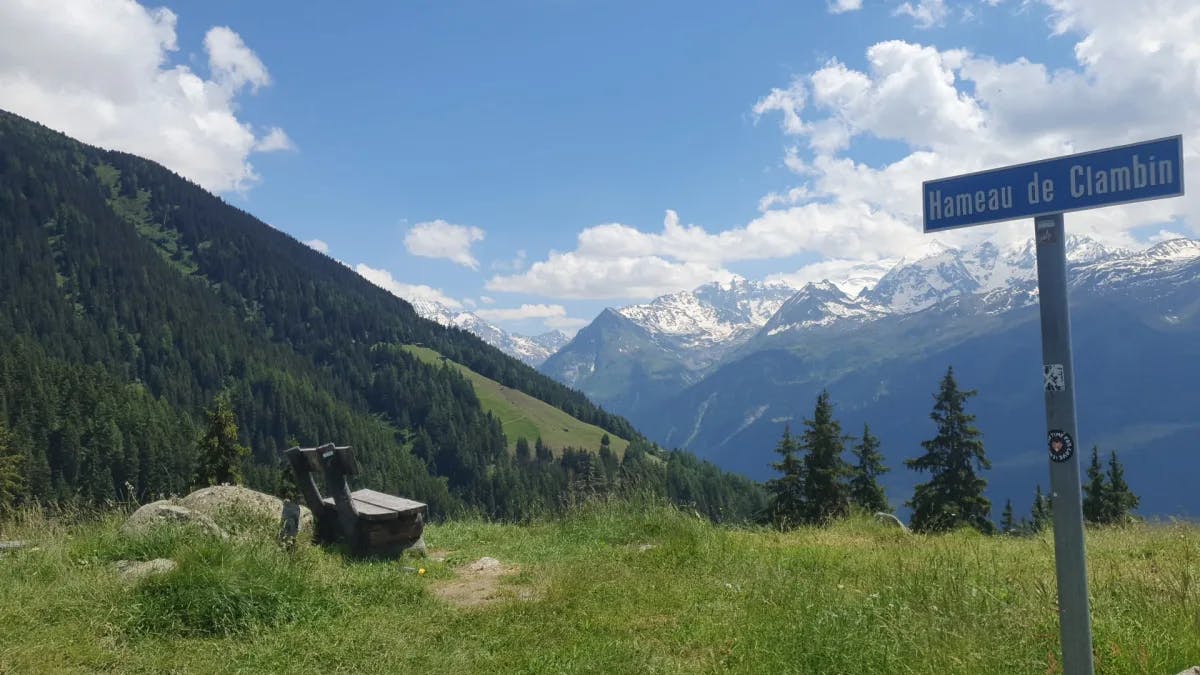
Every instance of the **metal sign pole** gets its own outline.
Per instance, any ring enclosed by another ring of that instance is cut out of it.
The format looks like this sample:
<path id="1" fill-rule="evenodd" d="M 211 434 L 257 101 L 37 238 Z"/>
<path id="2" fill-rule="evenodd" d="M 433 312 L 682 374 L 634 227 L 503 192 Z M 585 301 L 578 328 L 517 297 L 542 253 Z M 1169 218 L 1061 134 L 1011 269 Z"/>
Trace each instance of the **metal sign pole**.
<path id="1" fill-rule="evenodd" d="M 1069 312 L 1067 296 L 1064 219 L 1061 213 L 1035 218 L 1038 283 L 1042 337 L 1043 365 L 1053 519 L 1061 646 L 1065 675 L 1090 675 L 1094 672 L 1086 569 L 1077 430 Z"/>

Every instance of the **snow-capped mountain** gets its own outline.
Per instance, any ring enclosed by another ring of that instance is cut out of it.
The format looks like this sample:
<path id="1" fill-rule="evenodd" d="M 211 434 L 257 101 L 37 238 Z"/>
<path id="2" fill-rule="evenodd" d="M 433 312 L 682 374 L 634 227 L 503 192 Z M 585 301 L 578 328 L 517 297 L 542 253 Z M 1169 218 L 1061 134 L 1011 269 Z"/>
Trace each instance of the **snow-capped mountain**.
<path id="1" fill-rule="evenodd" d="M 767 284 L 736 278 L 730 281 L 705 284 L 691 291 L 683 291 L 659 297 L 648 303 L 629 306 L 616 311 L 653 334 L 667 339 L 683 350 L 724 350 L 747 340 L 763 326 L 797 290 L 782 284 Z"/>
<path id="2" fill-rule="evenodd" d="M 569 336 L 557 330 L 531 337 L 509 332 L 484 320 L 472 312 L 454 309 L 435 301 L 424 299 L 410 300 L 417 313 L 421 316 L 448 327 L 455 327 L 472 333 L 504 352 L 536 368 L 552 354 L 569 341 Z"/>
<path id="3" fill-rule="evenodd" d="M 773 336 L 790 331 L 800 330 L 816 326 L 822 326 L 850 319 L 869 320 L 887 313 L 886 309 L 863 298 L 851 298 L 836 285 L 828 281 L 808 284 L 793 295 L 762 328 L 761 335 Z"/>
<path id="4" fill-rule="evenodd" d="M 698 379 L 704 370 L 753 337 L 796 291 L 784 284 L 768 284 L 735 279 L 731 281 L 710 283 L 693 290 L 661 296 L 647 303 L 616 309 L 606 309 L 571 341 L 543 363 L 539 370 L 571 386 L 589 391 L 592 399 L 604 405 L 647 405 L 660 395 L 672 393 Z"/>
<path id="5" fill-rule="evenodd" d="M 931 253 L 913 260 L 903 259 L 873 287 L 863 291 L 860 297 L 893 313 L 905 314 L 921 311 L 955 296 L 1014 292 L 1026 295 L 1036 284 L 1036 251 L 1032 241 L 1004 250 L 989 241 L 971 249 L 958 249 L 940 246 Z M 1073 268 L 1132 256 L 1132 252 L 1122 249 L 1109 249 L 1090 237 L 1071 235 L 1066 244 L 1068 264 Z"/>
<path id="6" fill-rule="evenodd" d="M 993 317 L 1037 302 L 1036 250 L 1032 241 L 1006 249 L 989 242 L 965 250 L 935 245 L 923 255 L 899 261 L 875 283 L 852 297 L 834 282 L 810 283 L 799 289 L 744 280 L 707 284 L 694 290 L 662 296 L 650 302 L 606 312 L 541 366 L 542 371 L 582 391 L 613 410 L 632 415 L 634 400 L 639 407 L 697 382 L 723 363 L 765 349 L 789 348 L 807 343 L 814 331 L 846 333 L 889 317 L 904 317 L 945 305 L 947 311 Z M 1066 248 L 1073 287 L 1136 283 L 1141 279 L 1160 279 L 1178 267 L 1180 274 L 1189 274 L 1190 263 L 1200 257 L 1200 242 L 1181 240 L 1164 242 L 1140 252 L 1108 248 L 1086 236 L 1070 236 Z"/>

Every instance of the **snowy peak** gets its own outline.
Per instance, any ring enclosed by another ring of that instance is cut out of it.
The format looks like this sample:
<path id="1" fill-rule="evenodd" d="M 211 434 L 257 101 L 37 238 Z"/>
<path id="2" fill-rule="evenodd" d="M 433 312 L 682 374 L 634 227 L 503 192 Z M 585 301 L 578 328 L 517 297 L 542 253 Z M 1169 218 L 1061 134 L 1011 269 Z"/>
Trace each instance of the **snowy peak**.
<path id="1" fill-rule="evenodd" d="M 884 276 L 875 287 L 863 293 L 863 299 L 898 313 L 910 313 L 920 311 L 951 297 L 975 293 L 981 289 L 981 283 L 970 270 L 960 251 L 950 248 L 944 248 L 911 262 L 902 261 Z"/>
<path id="2" fill-rule="evenodd" d="M 885 275 L 875 287 L 863 292 L 863 297 L 894 312 L 903 314 L 918 312 L 955 296 L 1001 292 L 1007 289 L 1022 289 L 1036 281 L 1036 247 L 1030 240 L 1004 250 L 989 241 L 970 249 L 958 249 L 942 246 L 927 255 L 912 261 L 904 260 Z M 1081 235 L 1070 235 L 1065 243 L 1068 262 L 1076 266 L 1098 263 L 1129 255 L 1128 251 L 1109 249 L 1094 239 Z"/>
<path id="3" fill-rule="evenodd" d="M 1200 257 L 1200 241 L 1180 238 L 1164 241 L 1157 244 L 1142 252 L 1141 257 L 1148 260 L 1163 261 L 1189 261 Z"/>
<path id="4" fill-rule="evenodd" d="M 659 297 L 647 303 L 626 307 L 616 311 L 653 334 L 667 337 L 684 349 L 704 348 L 727 343 L 741 343 L 762 327 L 795 290 L 780 284 L 767 284 L 739 279 L 707 284 L 690 291 L 683 291 Z"/>
<path id="5" fill-rule="evenodd" d="M 561 330 L 554 330 L 538 335 L 529 338 L 532 342 L 544 348 L 551 354 L 555 352 L 570 341 L 571 337 Z"/>
<path id="6" fill-rule="evenodd" d="M 763 333 L 769 336 L 800 329 L 827 325 L 847 319 L 866 319 L 878 317 L 887 312 L 883 308 L 876 306 L 864 299 L 852 299 L 836 285 L 828 281 L 808 284 L 789 299 L 763 328 Z"/>
<path id="7" fill-rule="evenodd" d="M 529 337 L 509 332 L 484 320 L 474 313 L 455 309 L 434 301 L 423 299 L 410 300 L 418 315 L 447 327 L 459 328 L 475 335 L 509 355 L 535 367 L 543 362 L 560 347 L 570 339 L 560 331 L 554 331 L 535 337 Z"/>

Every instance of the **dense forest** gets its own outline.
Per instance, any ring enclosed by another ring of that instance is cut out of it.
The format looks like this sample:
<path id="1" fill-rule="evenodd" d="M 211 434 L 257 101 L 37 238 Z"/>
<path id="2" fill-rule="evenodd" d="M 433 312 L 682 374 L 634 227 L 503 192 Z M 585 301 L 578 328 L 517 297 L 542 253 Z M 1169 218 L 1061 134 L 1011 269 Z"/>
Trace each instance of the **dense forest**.
<path id="1" fill-rule="evenodd" d="M 19 456 L 19 479 L 10 501 L 145 499 L 189 490 L 204 410 L 221 393 L 230 396 L 244 443 L 252 450 L 243 471 L 249 485 L 270 490 L 279 481 L 278 452 L 294 444 L 353 443 L 363 466 L 362 484 L 426 501 L 441 515 L 470 510 L 501 518 L 519 518 L 560 506 L 577 494 L 647 489 L 719 519 L 743 519 L 763 505 L 760 487 L 680 452 L 665 452 L 646 441 L 628 422 L 467 333 L 420 319 L 408 303 L 369 283 L 348 269 L 151 161 L 86 145 L 0 110 L 0 438 L 6 439 L 0 453 Z M 606 448 L 574 448 L 511 453 L 498 421 L 482 409 L 469 382 L 452 367 L 424 364 L 397 346 L 418 343 L 632 443 L 622 459 Z"/>

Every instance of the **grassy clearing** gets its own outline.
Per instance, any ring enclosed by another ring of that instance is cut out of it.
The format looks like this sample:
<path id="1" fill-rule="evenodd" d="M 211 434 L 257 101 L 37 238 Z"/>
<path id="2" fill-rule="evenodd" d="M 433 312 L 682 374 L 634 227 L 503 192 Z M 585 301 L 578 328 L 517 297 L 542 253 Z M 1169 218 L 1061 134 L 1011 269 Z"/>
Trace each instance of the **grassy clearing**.
<path id="1" fill-rule="evenodd" d="M 472 384 L 483 408 L 498 418 L 512 450 L 518 438 L 525 437 L 532 446 L 538 437 L 558 455 L 564 446 L 599 451 L 601 438 L 607 432 L 596 426 L 585 423 L 542 401 L 483 376 L 459 363 L 445 359 L 450 364 L 459 369 Z M 443 357 L 432 349 L 406 344 L 403 348 L 427 363 L 438 365 L 443 362 Z M 629 441 L 610 434 L 611 447 L 618 457 L 623 457 Z"/>
<path id="2" fill-rule="evenodd" d="M 72 525 L 28 514 L 0 526 L 0 538 L 30 538 L 37 549 L 0 555 L 0 672 L 229 672 L 570 672 L 724 672 L 1053 673 L 1058 669 L 1052 537 L 1048 534 L 1028 539 L 986 538 L 967 532 L 935 537 L 909 535 L 858 519 L 827 529 L 781 533 L 717 528 L 685 512 L 655 505 L 586 505 L 564 519 L 521 526 L 461 521 L 428 527 L 427 541 L 446 561 L 356 562 L 305 544 L 290 554 L 251 538 L 213 539 L 170 530 L 134 540 L 117 535 L 118 514 Z M 1097 667 L 1100 673 L 1175 673 L 1200 661 L 1200 530 L 1195 525 L 1173 524 L 1091 532 L 1088 539 Z M 533 597 L 464 610 L 439 601 L 430 589 L 457 576 L 455 569 L 486 555 L 520 569 L 502 582 Z M 178 560 L 178 570 L 134 584 L 122 582 L 110 564 L 115 559 L 162 557 Z M 422 577 L 404 567 L 427 566 Z"/>

